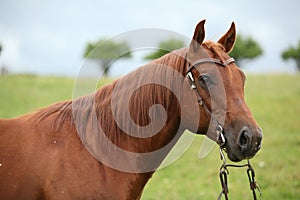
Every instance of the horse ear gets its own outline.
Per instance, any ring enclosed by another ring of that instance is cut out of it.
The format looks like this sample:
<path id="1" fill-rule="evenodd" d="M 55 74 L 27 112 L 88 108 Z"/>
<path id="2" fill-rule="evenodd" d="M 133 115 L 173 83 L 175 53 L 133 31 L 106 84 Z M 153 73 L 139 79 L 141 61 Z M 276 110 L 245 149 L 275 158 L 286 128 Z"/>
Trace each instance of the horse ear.
<path id="1" fill-rule="evenodd" d="M 226 34 L 221 37 L 218 42 L 219 43 L 225 48 L 225 52 L 228 53 L 231 51 L 234 45 L 236 37 L 236 31 L 235 24 L 233 21 L 229 30 L 228 30 Z"/>
<path id="2" fill-rule="evenodd" d="M 191 42 L 190 47 L 191 48 L 195 51 L 197 51 L 199 47 L 202 43 L 204 39 L 205 35 L 204 25 L 206 20 L 201 20 L 203 21 L 200 21 L 197 25 L 195 29 L 193 38 Z"/>

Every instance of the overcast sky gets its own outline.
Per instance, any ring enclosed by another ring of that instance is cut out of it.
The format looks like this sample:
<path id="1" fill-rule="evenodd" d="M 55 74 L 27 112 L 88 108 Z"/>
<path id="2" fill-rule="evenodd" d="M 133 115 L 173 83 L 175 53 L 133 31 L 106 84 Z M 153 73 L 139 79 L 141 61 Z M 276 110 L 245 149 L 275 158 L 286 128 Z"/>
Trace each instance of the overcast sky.
<path id="1" fill-rule="evenodd" d="M 259 59 L 247 63 L 244 70 L 254 72 L 293 72 L 295 68 L 292 62 L 283 62 L 280 57 L 281 51 L 288 47 L 297 43 L 300 39 L 300 4 L 298 0 L 279 0 L 273 1 L 269 0 L 263 1 L 259 0 L 245 1 L 238 0 L 230 1 L 211 0 L 207 1 L 193 0 L 180 1 L 170 0 L 163 1 L 159 0 L 143 1 L 139 0 L 125 1 L 101 0 L 67 0 L 63 1 L 57 0 L 0 0 L 0 42 L 3 46 L 3 51 L 0 57 L 0 66 L 5 65 L 13 72 L 28 72 L 42 74 L 69 75 L 76 76 L 84 60 L 82 56 L 87 42 L 96 40 L 104 36 L 111 37 L 134 30 L 144 28 L 150 28 L 170 30 L 191 38 L 197 22 L 206 18 L 206 39 L 218 40 L 228 29 L 233 20 L 236 24 L 238 33 L 251 36 L 260 43 L 265 53 Z M 133 69 L 142 59 L 136 54 L 134 59 L 116 63 L 112 70 L 111 75 L 120 75 Z M 149 40 L 150 34 L 145 34 L 145 37 L 139 36 L 139 40 Z M 134 66 L 128 68 L 130 64 Z"/>

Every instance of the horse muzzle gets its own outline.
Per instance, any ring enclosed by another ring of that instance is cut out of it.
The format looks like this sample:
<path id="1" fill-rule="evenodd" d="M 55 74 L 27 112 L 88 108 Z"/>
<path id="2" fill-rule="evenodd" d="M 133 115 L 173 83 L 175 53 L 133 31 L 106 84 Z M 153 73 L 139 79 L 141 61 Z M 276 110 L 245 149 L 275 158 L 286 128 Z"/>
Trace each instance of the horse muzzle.
<path id="1" fill-rule="evenodd" d="M 243 126 L 236 138 L 232 137 L 232 134 L 224 134 L 226 139 L 226 143 L 225 143 L 224 147 L 226 150 L 228 157 L 231 161 L 238 162 L 244 159 L 249 159 L 255 156 L 257 152 L 261 149 L 261 145 L 263 136 L 262 131 L 260 128 L 251 128 L 248 126 Z"/>

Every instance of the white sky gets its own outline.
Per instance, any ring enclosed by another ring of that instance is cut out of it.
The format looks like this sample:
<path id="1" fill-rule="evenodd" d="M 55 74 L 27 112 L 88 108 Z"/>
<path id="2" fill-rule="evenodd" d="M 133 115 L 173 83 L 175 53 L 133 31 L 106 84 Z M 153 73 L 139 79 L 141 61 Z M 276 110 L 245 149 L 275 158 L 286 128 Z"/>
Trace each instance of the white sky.
<path id="1" fill-rule="evenodd" d="M 5 65 L 13 72 L 28 72 L 40 74 L 71 75 L 75 77 L 84 61 L 82 57 L 87 42 L 96 40 L 104 36 L 109 37 L 116 36 L 122 33 L 142 28 L 150 28 L 171 30 L 190 38 L 197 23 L 202 19 L 206 19 L 206 39 L 218 40 L 228 29 L 231 22 L 235 21 L 238 33 L 251 36 L 260 43 L 264 50 L 264 55 L 258 59 L 247 63 L 245 67 L 246 71 L 255 72 L 293 72 L 295 68 L 292 62 L 283 62 L 280 57 L 281 51 L 288 47 L 297 43 L 300 39 L 300 0 L 278 0 L 274 1 L 268 0 L 263 1 L 259 0 L 245 1 L 238 0 L 228 1 L 212 0 L 208 1 L 192 0 L 181 1 L 171 0 L 155 0 L 147 1 L 135 0 L 129 1 L 97 0 L 67 0 L 63 1 L 55 0 L 0 0 L 0 41 L 3 45 L 3 51 L 0 56 L 0 66 Z M 116 62 L 112 70 L 111 75 L 120 75 L 129 71 L 143 62 L 137 52 L 134 59 Z M 149 40 L 150 34 L 139 36 L 139 40 Z"/>

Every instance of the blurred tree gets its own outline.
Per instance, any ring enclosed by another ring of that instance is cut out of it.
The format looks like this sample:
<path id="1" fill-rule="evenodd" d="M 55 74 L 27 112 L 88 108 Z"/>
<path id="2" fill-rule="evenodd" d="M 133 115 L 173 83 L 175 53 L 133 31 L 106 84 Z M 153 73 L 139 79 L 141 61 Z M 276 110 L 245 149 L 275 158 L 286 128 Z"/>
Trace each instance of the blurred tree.
<path id="1" fill-rule="evenodd" d="M 160 42 L 159 45 L 158 49 L 156 51 L 145 56 L 144 59 L 149 60 L 153 60 L 159 58 L 168 53 L 174 50 L 179 49 L 185 46 L 184 42 L 180 40 L 172 38 L 168 40 Z"/>
<path id="2" fill-rule="evenodd" d="M 237 35 L 234 47 L 232 51 L 230 52 L 230 56 L 232 56 L 235 60 L 236 64 L 240 67 L 240 66 L 243 61 L 253 59 L 263 54 L 263 51 L 259 44 L 253 39 L 250 37 L 244 37 L 240 35 Z"/>
<path id="3" fill-rule="evenodd" d="M 285 60 L 286 60 L 290 59 L 295 60 L 297 67 L 298 71 L 300 71 L 300 40 L 297 47 L 290 47 L 283 51 L 281 55 L 281 57 Z"/>
<path id="4" fill-rule="evenodd" d="M 8 74 L 8 70 L 4 65 L 0 67 L 0 76 L 4 76 L 4 75 Z M 1 53 L 3 49 L 1 43 L 0 44 L 0 56 L 1 54 Z"/>
<path id="5" fill-rule="evenodd" d="M 117 42 L 110 39 L 102 39 L 97 42 L 93 43 L 88 43 L 85 50 L 84 54 L 84 58 L 92 60 L 99 62 L 100 67 L 103 71 L 104 75 L 107 76 L 110 68 L 113 63 L 113 61 L 122 58 L 129 58 L 131 57 L 130 48 L 126 41 L 121 42 Z"/>

